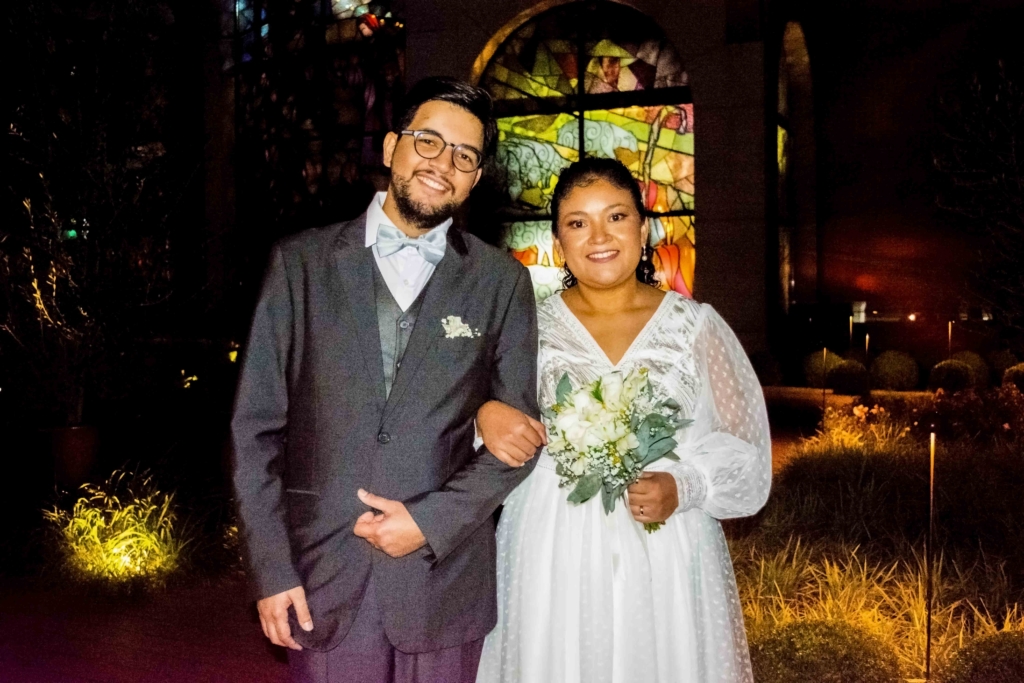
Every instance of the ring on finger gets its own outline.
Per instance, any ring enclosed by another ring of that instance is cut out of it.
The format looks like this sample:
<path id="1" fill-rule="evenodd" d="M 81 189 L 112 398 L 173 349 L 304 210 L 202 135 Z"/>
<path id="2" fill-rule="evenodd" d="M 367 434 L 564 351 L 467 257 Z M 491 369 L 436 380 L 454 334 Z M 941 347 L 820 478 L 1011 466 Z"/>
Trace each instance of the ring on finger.
<path id="1" fill-rule="evenodd" d="M 640 515 L 640 516 L 644 516 L 644 507 L 641 505 L 639 509 Z"/>

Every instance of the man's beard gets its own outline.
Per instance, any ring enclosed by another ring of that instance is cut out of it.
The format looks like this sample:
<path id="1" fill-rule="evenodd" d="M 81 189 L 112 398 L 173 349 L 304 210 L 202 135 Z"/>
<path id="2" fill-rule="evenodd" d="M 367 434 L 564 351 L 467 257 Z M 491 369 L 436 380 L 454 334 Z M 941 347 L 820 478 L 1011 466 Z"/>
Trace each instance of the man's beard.
<path id="1" fill-rule="evenodd" d="M 421 230 L 429 230 L 455 215 L 460 205 L 455 199 L 451 199 L 436 207 L 430 206 L 412 199 L 410 189 L 410 180 L 393 174 L 391 178 L 391 184 L 396 207 L 403 218 L 414 227 Z"/>

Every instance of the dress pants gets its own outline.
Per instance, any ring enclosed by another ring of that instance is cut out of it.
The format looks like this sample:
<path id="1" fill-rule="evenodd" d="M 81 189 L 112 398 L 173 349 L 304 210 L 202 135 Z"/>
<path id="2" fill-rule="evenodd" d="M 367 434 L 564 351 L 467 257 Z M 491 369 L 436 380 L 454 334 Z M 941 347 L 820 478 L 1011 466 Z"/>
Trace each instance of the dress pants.
<path id="1" fill-rule="evenodd" d="M 330 651 L 322 652 L 307 649 L 288 652 L 292 683 L 474 683 L 484 641 L 480 639 L 454 647 L 423 653 L 404 653 L 398 650 L 388 641 L 375 595 L 374 582 L 371 576 L 361 605 L 351 628 L 339 645 Z"/>

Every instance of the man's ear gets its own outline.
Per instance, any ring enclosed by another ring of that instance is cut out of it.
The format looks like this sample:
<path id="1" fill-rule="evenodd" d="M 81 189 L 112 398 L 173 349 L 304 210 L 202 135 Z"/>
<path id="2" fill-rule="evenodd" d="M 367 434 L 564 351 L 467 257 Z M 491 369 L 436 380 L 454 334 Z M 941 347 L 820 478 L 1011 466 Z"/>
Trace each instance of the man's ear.
<path id="1" fill-rule="evenodd" d="M 476 188 L 475 187 L 482 177 L 483 170 L 482 166 L 475 171 L 475 177 L 472 188 Z"/>
<path id="2" fill-rule="evenodd" d="M 390 168 L 397 143 L 399 139 L 399 135 L 394 132 L 388 132 L 384 138 L 383 147 L 383 162 L 385 167 Z"/>

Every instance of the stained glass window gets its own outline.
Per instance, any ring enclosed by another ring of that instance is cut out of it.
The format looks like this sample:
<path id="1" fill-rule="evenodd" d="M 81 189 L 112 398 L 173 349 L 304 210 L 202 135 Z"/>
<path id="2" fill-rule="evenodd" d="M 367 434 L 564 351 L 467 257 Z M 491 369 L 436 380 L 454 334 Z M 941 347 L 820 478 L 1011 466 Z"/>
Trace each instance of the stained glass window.
<path id="1" fill-rule="evenodd" d="M 511 204 L 505 242 L 516 258 L 530 268 L 539 300 L 557 290 L 562 275 L 551 244 L 550 201 L 560 171 L 579 158 L 581 133 L 585 155 L 618 159 L 629 168 L 639 183 L 650 222 L 654 261 L 662 287 L 691 295 L 695 260 L 694 237 L 694 117 L 687 76 L 672 46 L 651 19 L 635 10 L 612 2 L 579 2 L 549 10 L 515 30 L 492 57 L 479 82 L 494 95 L 499 115 L 498 159 L 507 174 Z"/>

